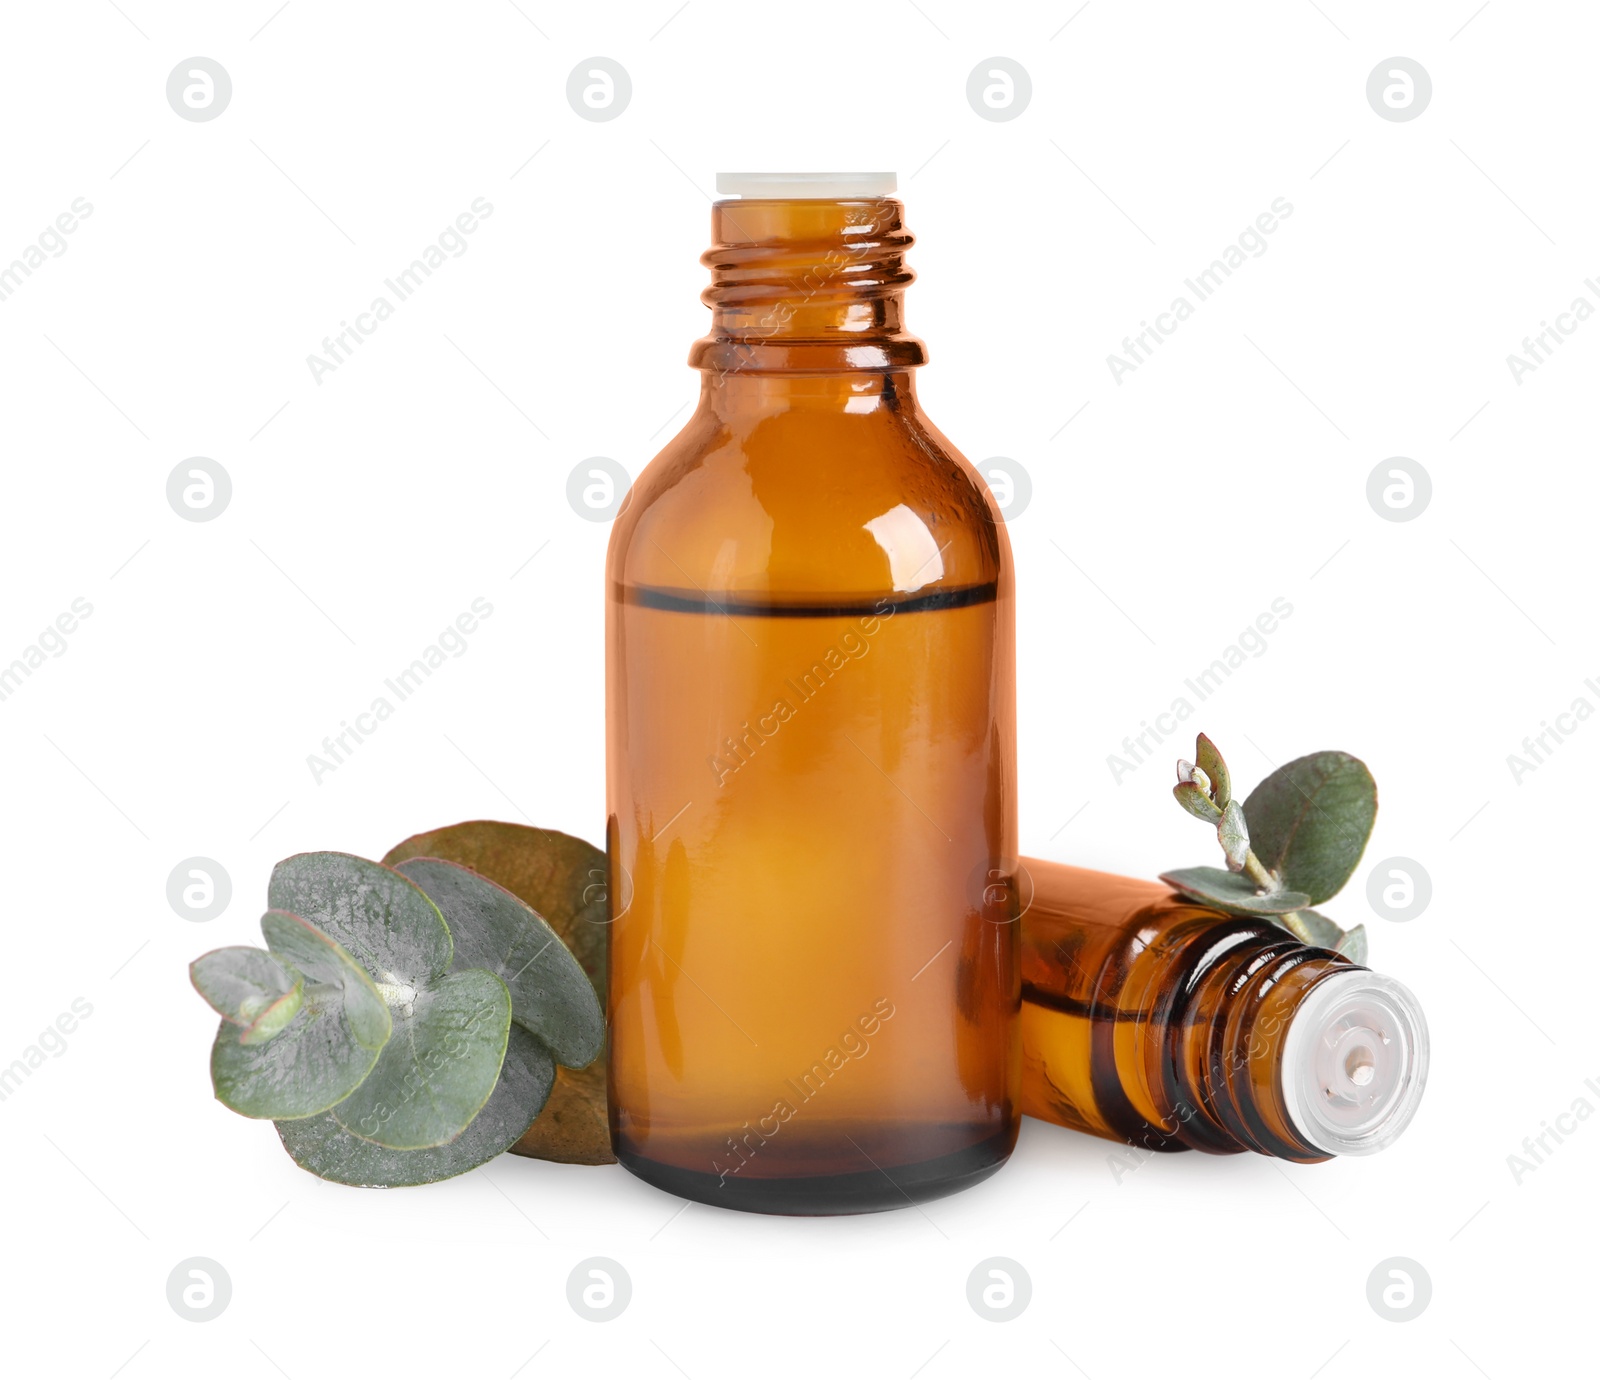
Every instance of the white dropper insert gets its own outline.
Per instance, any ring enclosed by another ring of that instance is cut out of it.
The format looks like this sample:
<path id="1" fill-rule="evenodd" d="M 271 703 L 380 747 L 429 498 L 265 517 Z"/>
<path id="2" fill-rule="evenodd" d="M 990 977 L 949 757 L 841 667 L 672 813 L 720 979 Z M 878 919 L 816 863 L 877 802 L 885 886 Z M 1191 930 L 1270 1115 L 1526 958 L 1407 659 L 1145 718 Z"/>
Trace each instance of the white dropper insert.
<path id="1" fill-rule="evenodd" d="M 892 172 L 833 171 L 829 172 L 723 172 L 716 175 L 716 187 L 719 195 L 755 199 L 819 199 L 834 200 L 893 196 L 896 190 L 896 174 Z"/>
<path id="2" fill-rule="evenodd" d="M 1372 1154 L 1392 1144 L 1407 1127 L 1419 1104 L 1426 1079 L 1429 1051 L 1426 1021 L 1414 996 L 1399 982 L 1362 968 L 1351 968 L 1334 974 L 1316 985 L 1292 1015 L 1285 1036 L 1281 1075 L 1286 1105 L 1296 1129 L 1313 1146 L 1331 1155 Z"/>

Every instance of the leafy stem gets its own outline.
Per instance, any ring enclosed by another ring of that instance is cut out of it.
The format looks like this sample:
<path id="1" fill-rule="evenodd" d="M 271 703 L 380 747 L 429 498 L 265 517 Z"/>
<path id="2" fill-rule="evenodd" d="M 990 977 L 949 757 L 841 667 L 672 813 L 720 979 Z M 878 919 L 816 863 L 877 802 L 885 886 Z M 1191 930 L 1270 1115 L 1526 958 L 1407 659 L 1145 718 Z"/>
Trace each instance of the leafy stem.
<path id="1" fill-rule="evenodd" d="M 1242 871 L 1264 891 L 1271 891 L 1279 888 L 1280 882 L 1260 861 L 1252 850 L 1246 849 Z"/>
<path id="2" fill-rule="evenodd" d="M 212 1082 L 218 1100 L 242 1115 L 275 1121 L 287 1151 L 304 1169 L 336 1182 L 377 1186 L 418 1185 L 466 1172 L 524 1139 L 551 1096 L 558 1066 L 581 1071 L 597 1059 L 605 1040 L 604 1009 L 586 970 L 543 916 L 515 894 L 463 864 L 417 855 L 392 866 L 338 853 L 297 854 L 274 868 L 261 927 L 266 949 L 235 945 L 203 955 L 190 966 L 194 986 L 222 1020 L 212 1045 Z M 567 891 L 582 883 L 547 850 L 528 862 Z"/>
<path id="3" fill-rule="evenodd" d="M 1376 814 L 1376 787 L 1364 764 L 1344 752 L 1321 752 L 1283 765 L 1257 786 L 1242 806 L 1233 796 L 1230 771 L 1216 746 L 1203 733 L 1197 737 L 1195 761 L 1179 761 L 1174 796 L 1185 810 L 1214 827 L 1229 870 L 1204 867 L 1180 869 L 1162 877 L 1186 896 L 1231 914 L 1269 917 L 1305 943 L 1337 951 L 1359 962 L 1365 958 L 1365 930 L 1359 925 L 1348 933 L 1311 908 L 1335 894 L 1351 876 L 1369 837 Z"/>

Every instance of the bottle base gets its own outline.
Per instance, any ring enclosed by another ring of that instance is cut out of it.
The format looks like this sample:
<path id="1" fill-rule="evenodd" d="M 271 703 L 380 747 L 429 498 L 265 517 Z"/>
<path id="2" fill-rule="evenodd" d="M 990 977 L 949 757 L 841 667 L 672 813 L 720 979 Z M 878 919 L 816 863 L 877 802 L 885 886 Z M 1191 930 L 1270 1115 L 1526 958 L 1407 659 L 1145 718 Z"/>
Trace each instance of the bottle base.
<path id="1" fill-rule="evenodd" d="M 620 1163 L 637 1177 L 674 1196 L 730 1210 L 777 1215 L 804 1216 L 848 1215 L 894 1210 L 947 1196 L 978 1184 L 996 1172 L 1010 1156 L 1016 1137 L 1000 1134 L 956 1152 L 911 1165 L 855 1173 L 760 1179 L 687 1170 L 639 1156 L 620 1144 L 613 1147 Z"/>

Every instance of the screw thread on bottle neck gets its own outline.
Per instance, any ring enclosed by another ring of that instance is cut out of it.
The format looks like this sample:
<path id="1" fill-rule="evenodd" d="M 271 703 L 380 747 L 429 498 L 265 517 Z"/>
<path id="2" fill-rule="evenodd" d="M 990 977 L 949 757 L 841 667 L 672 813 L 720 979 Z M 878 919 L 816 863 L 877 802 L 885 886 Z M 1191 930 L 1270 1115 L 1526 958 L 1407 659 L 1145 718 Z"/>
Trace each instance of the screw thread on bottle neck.
<path id="1" fill-rule="evenodd" d="M 1396 1140 L 1414 1115 L 1426 1075 L 1428 1048 L 1426 1025 L 1416 1000 L 1401 984 L 1332 954 L 1282 937 L 1261 935 L 1236 946 L 1212 964 L 1199 968 L 1179 999 L 1163 1061 L 1164 1090 L 1186 1122 L 1184 1139 L 1202 1149 L 1244 1149 L 1302 1162 L 1379 1150 Z"/>
<path id="2" fill-rule="evenodd" d="M 701 299 L 713 310 L 712 331 L 691 350 L 690 363 L 716 377 L 749 372 L 817 373 L 904 370 L 926 362 L 925 346 L 904 331 L 904 290 L 915 278 L 904 257 L 914 239 L 904 224 L 902 203 L 886 196 L 846 199 L 780 198 L 718 201 L 712 211 L 712 247 L 701 257 L 713 276 Z"/>

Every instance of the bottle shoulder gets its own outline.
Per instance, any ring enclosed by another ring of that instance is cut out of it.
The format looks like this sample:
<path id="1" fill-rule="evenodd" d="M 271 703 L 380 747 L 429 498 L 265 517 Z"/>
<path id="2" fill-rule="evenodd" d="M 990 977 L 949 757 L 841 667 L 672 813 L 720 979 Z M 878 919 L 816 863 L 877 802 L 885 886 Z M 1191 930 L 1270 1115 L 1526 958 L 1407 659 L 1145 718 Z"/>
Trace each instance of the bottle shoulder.
<path id="1" fill-rule="evenodd" d="M 1011 594 L 1011 556 L 1003 522 L 983 478 L 917 407 L 905 404 L 862 411 L 799 408 L 728 417 L 702 406 L 635 481 L 627 504 L 613 526 L 607 574 L 613 584 L 758 596 L 887 595 L 993 585 L 997 594 Z"/>
<path id="2" fill-rule="evenodd" d="M 1226 915 L 1177 895 L 1162 883 L 1103 873 L 1056 863 L 1027 860 L 1033 893 L 1023 927 L 1023 977 L 1032 999 L 1047 1002 L 1055 995 L 1134 1009 L 1170 1002 L 1192 983 L 1249 951 L 1267 953 L 1298 945 L 1291 936 L 1268 921 Z"/>

